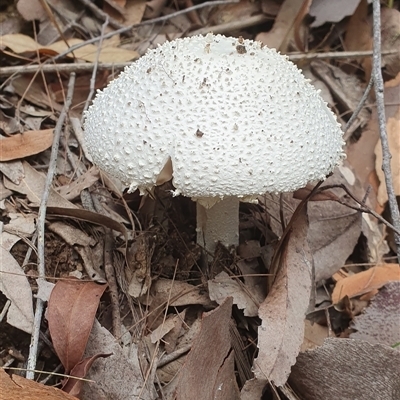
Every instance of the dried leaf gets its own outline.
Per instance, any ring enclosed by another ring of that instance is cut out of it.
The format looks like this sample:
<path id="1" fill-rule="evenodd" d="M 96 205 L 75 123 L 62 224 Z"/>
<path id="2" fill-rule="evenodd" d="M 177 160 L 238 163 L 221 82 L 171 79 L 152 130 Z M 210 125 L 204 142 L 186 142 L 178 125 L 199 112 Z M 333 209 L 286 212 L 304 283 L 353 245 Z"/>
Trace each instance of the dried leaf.
<path id="1" fill-rule="evenodd" d="M 341 21 L 348 16 L 353 15 L 361 0 L 337 0 L 333 2 L 329 0 L 314 0 L 310 8 L 310 15 L 315 17 L 315 21 L 310 24 L 311 27 L 318 27 L 322 25 L 327 22 L 332 22 L 336 23 Z"/>
<path id="2" fill-rule="evenodd" d="M 106 354 L 101 353 L 95 355 L 91 357 L 86 358 L 77 363 L 70 373 L 71 376 L 81 378 L 85 378 L 92 365 L 98 358 L 102 357 L 106 358 L 110 356 L 112 353 Z M 62 386 L 62 390 L 74 396 L 78 396 L 79 398 L 84 382 L 83 380 L 78 380 L 71 377 L 67 377 L 63 382 Z"/>
<path id="3" fill-rule="evenodd" d="M 241 285 L 236 281 L 230 277 L 227 273 L 223 271 L 217 275 L 214 279 L 208 281 L 208 287 L 210 299 L 217 302 L 218 304 L 222 304 L 228 296 L 233 297 L 233 304 L 237 305 L 238 308 L 244 310 L 244 315 L 250 317 L 254 317 L 258 315 L 258 308 L 259 304 L 253 299 L 249 293 L 244 290 L 244 284 Z"/>
<path id="4" fill-rule="evenodd" d="M 393 118 L 389 118 L 387 122 L 387 133 L 389 145 L 389 150 L 392 156 L 391 161 L 391 165 L 392 179 L 395 195 L 400 197 L 400 120 L 400 106 L 396 114 Z M 375 148 L 376 160 L 375 164 L 376 168 L 376 173 L 380 181 L 380 185 L 378 191 L 378 201 L 381 206 L 384 206 L 388 199 L 384 173 L 382 169 L 383 156 L 382 155 L 382 145 L 380 139 Z"/>
<path id="5" fill-rule="evenodd" d="M 389 282 L 394 281 L 400 281 L 400 268 L 399 264 L 383 264 L 371 268 L 365 271 L 352 275 L 337 282 L 332 294 L 332 300 L 333 304 L 336 304 L 347 295 L 350 298 L 361 295 L 380 288 Z"/>
<path id="6" fill-rule="evenodd" d="M 7 179 L 4 179 L 4 183 L 7 188 L 16 192 L 24 194 L 27 196 L 30 202 L 37 206 L 39 205 L 42 197 L 45 184 L 45 176 L 32 167 L 32 166 L 24 160 L 23 164 L 25 176 L 24 177 L 18 186 Z M 47 206 L 55 206 L 69 208 L 78 208 L 74 204 L 66 200 L 52 189 L 51 188 Z"/>
<path id="7" fill-rule="evenodd" d="M 34 232 L 36 228 L 35 221 L 35 215 L 31 214 L 20 214 L 9 212 L 8 215 L 9 220 L 8 224 L 3 224 L 3 230 L 0 235 L 0 243 L 6 250 L 10 251 L 13 246 L 22 238 L 30 235 Z"/>
<path id="8" fill-rule="evenodd" d="M 259 352 L 258 357 L 254 362 L 254 372 L 257 379 L 272 381 L 278 386 L 284 385 L 289 375 L 291 366 L 294 364 L 304 337 L 304 323 L 305 315 L 309 305 L 312 282 L 312 255 L 307 241 L 308 225 L 308 220 L 305 207 L 303 208 L 293 224 L 284 253 L 281 258 L 281 266 L 271 290 L 266 299 L 259 309 L 259 313 L 262 323 L 258 330 L 259 336 L 258 342 Z"/>
<path id="9" fill-rule="evenodd" d="M 267 32 L 261 32 L 256 36 L 256 40 L 261 42 L 269 47 L 284 51 L 288 43 L 290 38 L 289 36 L 297 16 L 301 10 L 305 0 L 285 0 L 282 5 L 276 18 L 273 28 Z"/>
<path id="10" fill-rule="evenodd" d="M 0 367 L 0 400 L 18 399 L 19 400 L 41 400 L 45 399 L 58 400 L 78 400 L 77 398 L 64 392 L 61 390 L 51 386 L 46 386 L 37 382 L 15 375 L 10 376 Z"/>
<path id="11" fill-rule="evenodd" d="M 231 342 L 229 330 L 229 325 L 232 309 L 232 298 L 228 298 L 219 307 L 212 311 L 203 314 L 202 326 L 199 334 L 194 341 L 192 347 L 180 372 L 179 377 L 179 383 L 177 389 L 177 400 L 197 400 L 200 392 L 202 400 L 213 400 L 217 394 L 225 385 L 229 385 L 229 382 L 222 381 L 218 373 L 223 365 L 231 349 Z"/>
<path id="12" fill-rule="evenodd" d="M 40 153 L 50 147 L 53 141 L 53 129 L 45 129 L 47 130 L 32 131 L 28 131 L 21 134 L 16 134 L 1 140 L 2 151 L 0 153 L 0 162 L 9 161 Z"/>
<path id="13" fill-rule="evenodd" d="M 400 381 L 398 377 L 400 366 L 400 352 L 383 345 L 372 345 L 366 342 L 358 340 L 330 338 L 326 340 L 323 346 L 300 354 L 290 376 L 290 384 L 302 398 L 309 400 L 349 400 L 360 399 L 364 400 L 391 399 L 400 399 Z"/>
<path id="14" fill-rule="evenodd" d="M 88 188 L 99 179 L 99 171 L 97 167 L 92 167 L 87 171 L 75 180 L 66 185 L 57 188 L 58 193 L 68 200 L 73 200 L 79 196 L 84 189 Z"/>
<path id="15" fill-rule="evenodd" d="M 32 332 L 33 321 L 34 317 L 32 299 L 32 291 L 27 278 L 24 272 L 12 255 L 2 246 L 0 246 L 0 290 L 11 302 L 11 304 L 7 314 L 7 322 L 11 325 L 28 333 Z"/>
<path id="16" fill-rule="evenodd" d="M 54 348 L 68 375 L 71 370 L 82 358 L 94 320 L 101 296 L 108 285 L 100 285 L 93 282 L 83 282 L 73 279 L 57 282 L 51 294 L 48 306 L 47 317 L 51 336 Z"/>
<path id="17" fill-rule="evenodd" d="M 99 324 L 96 320 L 91 331 L 86 351 L 86 355 L 104 353 L 113 353 L 110 357 L 96 359 L 86 378 L 93 380 L 95 382 L 85 382 L 82 391 L 82 399 L 89 400 L 110 399 L 133 400 L 154 400 L 158 398 L 154 391 L 152 382 L 145 384 L 138 360 L 138 347 L 133 343 L 130 350 L 130 358 L 125 357 L 123 350 L 114 337 L 110 332 Z"/>
<path id="18" fill-rule="evenodd" d="M 174 281 L 167 279 L 159 279 L 152 284 L 150 298 L 147 295 L 142 297 L 140 300 L 142 303 L 147 305 L 151 304 L 153 300 L 160 304 L 169 300 L 169 305 L 175 307 L 197 304 L 210 307 L 214 304 L 203 290 L 193 285 L 191 285 L 183 281 Z"/>
<path id="19" fill-rule="evenodd" d="M 13 51 L 18 54 L 28 52 L 41 52 L 58 54 L 63 53 L 71 47 L 84 42 L 83 40 L 75 38 L 69 39 L 65 42 L 61 40 L 50 45 L 44 46 L 39 45 L 36 41 L 29 36 L 17 33 L 19 34 L 15 34 L 5 35 L 0 37 L 0 45 L 10 48 Z M 116 47 L 107 47 L 106 42 L 102 48 L 98 57 L 98 61 L 103 63 L 124 62 L 133 60 L 139 57 L 139 54 L 135 51 L 125 49 Z M 98 47 L 92 44 L 88 44 L 67 55 L 68 57 L 80 59 L 90 62 L 95 62 L 97 59 Z"/>
<path id="20" fill-rule="evenodd" d="M 379 343 L 391 346 L 400 342 L 400 323 L 399 316 L 400 294 L 400 281 L 395 281 L 387 284 L 381 289 L 361 315 L 356 317 L 350 327 L 358 331 L 351 334 L 350 339 L 361 339 L 373 344 Z"/>
<path id="21" fill-rule="evenodd" d="M 104 215 L 94 212 L 87 210 L 77 208 L 49 206 L 47 209 L 47 214 L 55 216 L 68 217 L 76 219 L 93 223 L 99 225 L 104 226 L 119 232 L 123 234 L 126 240 L 128 240 L 128 235 L 127 230 L 124 225 Z"/>
<path id="22" fill-rule="evenodd" d="M 17 9 L 21 16 L 27 21 L 41 20 L 42 19 L 46 17 L 46 12 L 42 6 L 40 0 L 19 0 L 17 4 Z"/>

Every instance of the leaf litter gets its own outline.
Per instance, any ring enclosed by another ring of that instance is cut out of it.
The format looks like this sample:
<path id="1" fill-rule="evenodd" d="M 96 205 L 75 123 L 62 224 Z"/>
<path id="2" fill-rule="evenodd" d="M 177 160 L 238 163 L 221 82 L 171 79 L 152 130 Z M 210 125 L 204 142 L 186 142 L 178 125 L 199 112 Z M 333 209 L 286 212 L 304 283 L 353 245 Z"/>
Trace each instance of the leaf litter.
<path id="1" fill-rule="evenodd" d="M 47 0 L 51 7 L 44 9 L 42 3 L 19 0 L 1 24 L 0 50 L 6 66 L 0 69 L 0 127 L 2 135 L 0 205 L 2 216 L 0 285 L 5 296 L 0 296 L 6 338 L 0 347 L 2 363 L 23 367 L 29 348 L 18 348 L 18 330 L 31 332 L 36 296 L 48 302 L 46 315 L 56 356 L 46 357 L 44 349 L 38 356 L 41 367 L 51 373 L 59 359 L 71 375 L 90 378 L 91 382 L 63 379 L 64 390 L 83 399 L 184 398 L 252 399 L 263 398 L 351 398 L 352 375 L 370 377 L 376 368 L 376 388 L 360 385 L 362 398 L 382 398 L 399 390 L 391 376 L 398 368 L 398 351 L 389 347 L 396 344 L 396 305 L 398 294 L 398 265 L 393 258 L 395 244 L 391 227 L 385 227 L 386 189 L 380 170 L 381 159 L 375 99 L 371 96 L 346 134 L 348 160 L 329 177 L 307 205 L 309 224 L 304 213 L 290 222 L 300 202 L 310 195 L 312 187 L 279 197 L 264 195 L 257 205 L 242 203 L 240 227 L 241 243 L 236 254 L 219 247 L 210 266 L 205 266 L 195 242 L 195 215 L 188 200 L 171 197 L 172 183 L 166 182 L 147 197 L 125 193 L 121 183 L 92 167 L 84 145 L 81 123 L 82 111 L 96 89 L 106 86 L 127 63 L 158 44 L 188 34 L 215 32 L 259 40 L 275 46 L 296 60 L 338 116 L 343 127 L 356 108 L 371 74 L 371 58 L 366 55 L 344 58 L 338 53 L 372 50 L 371 17 L 367 1 L 353 1 L 330 12 L 328 1 L 246 1 L 197 9 L 176 16 L 174 6 L 162 1 L 131 0 L 95 2 L 89 11 L 85 2 Z M 48 204 L 45 237 L 47 282 L 36 278 L 36 235 L 37 208 L 43 196 L 53 131 L 64 102 L 70 71 L 78 72 L 72 109 L 65 127 Z M 383 54 L 387 122 L 396 195 L 399 152 L 396 139 L 399 118 L 398 93 L 398 54 Z M 385 53 L 396 47 L 398 35 L 398 3 L 393 8 L 382 7 L 382 43 Z M 109 37 L 110 31 L 140 23 L 137 27 Z M 386 366 L 387 387 L 381 386 L 383 376 L 376 362 Z M 310 62 L 306 58 L 323 52 L 334 55 Z M 87 281 L 91 279 L 108 281 L 109 288 Z M 86 39 L 104 36 L 100 42 L 86 43 Z M 10 358 L 16 349 L 21 351 L 20 359 Z M 34 397 L 35 389 L 20 382 Z M 66 53 L 70 45 L 77 46 L 73 53 Z M 351 374 L 336 374 L 347 367 Z M 160 18 L 159 22 L 147 23 L 149 18 Z M 193 5 L 186 1 L 180 11 Z M 51 383 L 62 382 L 54 376 Z"/>

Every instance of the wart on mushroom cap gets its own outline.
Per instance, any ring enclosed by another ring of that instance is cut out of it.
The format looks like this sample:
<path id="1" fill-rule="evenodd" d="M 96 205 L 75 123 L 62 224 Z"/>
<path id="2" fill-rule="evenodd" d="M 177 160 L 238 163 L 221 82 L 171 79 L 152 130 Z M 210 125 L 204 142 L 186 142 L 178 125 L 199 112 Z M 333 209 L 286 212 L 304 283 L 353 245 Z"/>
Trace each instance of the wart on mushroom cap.
<path id="1" fill-rule="evenodd" d="M 87 145 L 95 163 L 134 190 L 138 187 L 142 191 L 155 185 L 158 177 L 165 164 L 171 160 L 175 194 L 183 194 L 209 206 L 225 198 L 236 204 L 227 215 L 223 230 L 219 228 L 222 216 L 212 207 L 220 220 L 217 227 L 210 227 L 211 221 L 208 215 L 206 228 L 198 213 L 198 238 L 211 252 L 220 237 L 225 245 L 238 244 L 238 199 L 245 200 L 267 192 L 289 192 L 304 186 L 310 181 L 324 179 L 344 157 L 342 133 L 334 115 L 297 67 L 275 51 L 253 41 L 211 34 L 175 40 L 152 50 L 130 66 L 104 90 L 99 93 L 86 114 L 85 127 Z M 224 210 L 223 200 L 217 207 Z"/>

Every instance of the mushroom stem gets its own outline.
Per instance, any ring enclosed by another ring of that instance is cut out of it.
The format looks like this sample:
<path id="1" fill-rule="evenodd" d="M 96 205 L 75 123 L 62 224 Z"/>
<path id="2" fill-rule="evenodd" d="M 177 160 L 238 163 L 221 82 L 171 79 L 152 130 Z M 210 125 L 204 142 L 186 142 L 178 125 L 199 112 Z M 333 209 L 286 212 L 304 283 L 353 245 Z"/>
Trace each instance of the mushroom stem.
<path id="1" fill-rule="evenodd" d="M 220 242 L 226 247 L 237 246 L 239 242 L 239 198 L 231 196 L 230 197 L 226 197 L 212 206 L 211 208 L 206 208 L 197 201 L 197 243 L 205 248 L 208 253 L 214 254 L 217 243 Z"/>

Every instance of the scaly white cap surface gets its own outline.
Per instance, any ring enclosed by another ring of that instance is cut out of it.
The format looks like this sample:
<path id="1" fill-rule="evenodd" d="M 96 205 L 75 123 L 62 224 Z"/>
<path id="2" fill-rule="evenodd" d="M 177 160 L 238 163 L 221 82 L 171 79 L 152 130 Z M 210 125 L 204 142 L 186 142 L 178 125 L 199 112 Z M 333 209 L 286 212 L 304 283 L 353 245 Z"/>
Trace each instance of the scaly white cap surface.
<path id="1" fill-rule="evenodd" d="M 104 90 L 100 91 L 85 116 L 85 136 L 88 149 L 96 164 L 134 190 L 138 188 L 142 191 L 155 185 L 157 177 L 168 160 L 172 160 L 174 193 L 194 198 L 222 198 L 226 196 L 249 197 L 271 192 L 287 192 L 303 187 L 310 181 L 324 179 L 344 157 L 342 133 L 334 115 L 311 84 L 307 81 L 296 66 L 274 50 L 263 46 L 258 42 L 211 34 L 175 40 L 164 44 L 148 53 L 130 66 Z"/>

